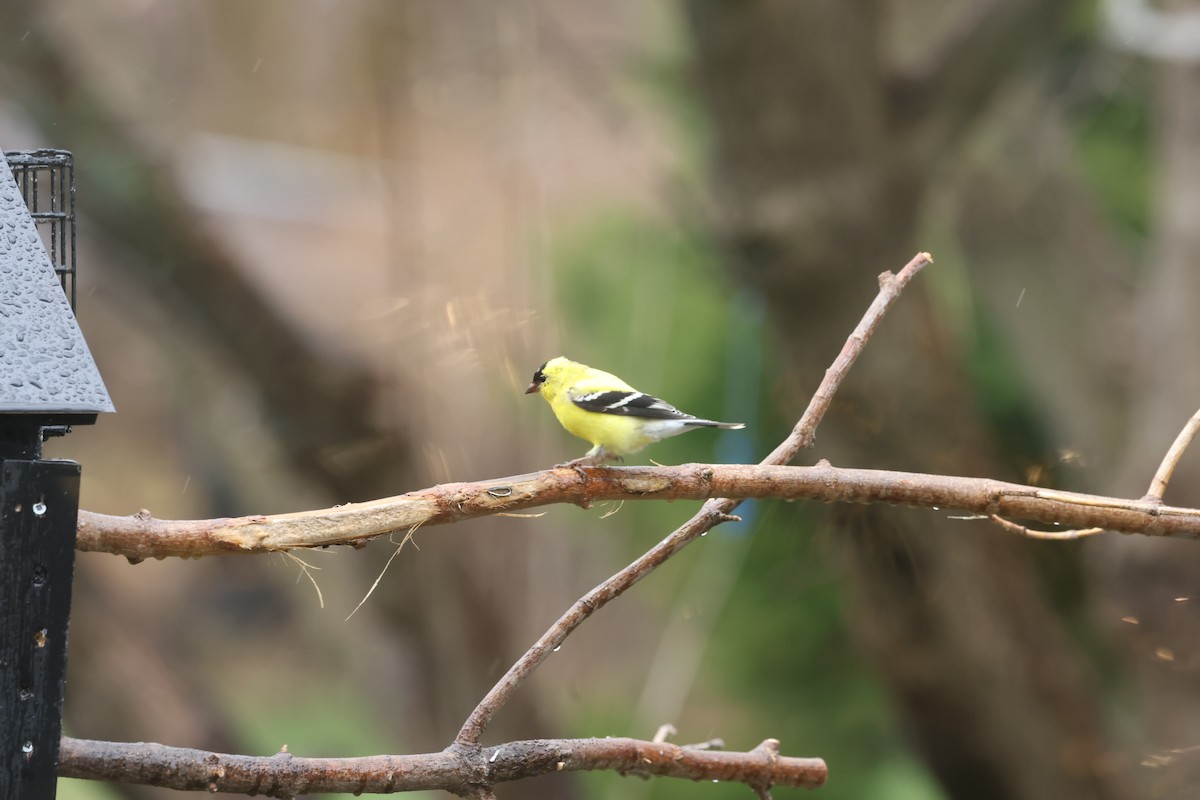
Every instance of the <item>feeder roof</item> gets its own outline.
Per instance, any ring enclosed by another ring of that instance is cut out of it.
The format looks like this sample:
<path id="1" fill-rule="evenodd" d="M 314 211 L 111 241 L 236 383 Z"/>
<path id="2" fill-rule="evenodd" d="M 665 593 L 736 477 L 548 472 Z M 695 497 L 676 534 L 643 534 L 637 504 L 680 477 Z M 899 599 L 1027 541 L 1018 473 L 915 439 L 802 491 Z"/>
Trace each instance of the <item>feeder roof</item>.
<path id="1" fill-rule="evenodd" d="M 96 414 L 115 410 L 43 244 L 8 165 L 0 153 L 0 414 L 27 414 L 60 418 L 68 422 L 93 422 Z"/>

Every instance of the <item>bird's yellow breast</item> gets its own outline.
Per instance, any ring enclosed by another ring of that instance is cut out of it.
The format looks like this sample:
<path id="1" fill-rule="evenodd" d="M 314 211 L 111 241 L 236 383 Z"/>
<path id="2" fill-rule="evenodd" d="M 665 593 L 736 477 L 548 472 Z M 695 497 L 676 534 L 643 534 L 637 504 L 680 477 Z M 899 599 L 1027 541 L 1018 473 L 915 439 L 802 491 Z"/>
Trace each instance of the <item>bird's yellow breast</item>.
<path id="1" fill-rule="evenodd" d="M 572 434 L 594 445 L 601 445 L 610 453 L 620 456 L 636 453 L 658 439 L 647 435 L 640 420 L 635 417 L 587 411 L 574 404 L 566 391 L 552 399 L 550 404 L 561 425 Z"/>

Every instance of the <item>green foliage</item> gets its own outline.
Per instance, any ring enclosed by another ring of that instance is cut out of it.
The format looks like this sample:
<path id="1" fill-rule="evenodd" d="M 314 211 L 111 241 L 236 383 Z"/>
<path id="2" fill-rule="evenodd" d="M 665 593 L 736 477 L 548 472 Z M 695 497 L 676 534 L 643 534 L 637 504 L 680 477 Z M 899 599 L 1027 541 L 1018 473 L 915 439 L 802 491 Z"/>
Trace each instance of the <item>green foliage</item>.
<path id="1" fill-rule="evenodd" d="M 1150 195 L 1154 154 L 1151 124 L 1153 118 L 1151 71 L 1140 59 L 1097 45 L 1102 33 L 1099 4 L 1077 3 L 1060 52 L 1055 89 L 1061 98 L 1075 133 L 1076 155 L 1084 176 L 1113 225 L 1114 229 L 1136 244 L 1144 242 L 1149 233 L 1152 212 Z"/>
<path id="2" fill-rule="evenodd" d="M 119 796 L 114 788 L 108 784 L 88 780 L 60 778 L 57 782 L 56 800 L 116 800 Z"/>
<path id="3" fill-rule="evenodd" d="M 1075 120 L 1077 152 L 1085 176 L 1117 231 L 1136 243 L 1144 241 L 1149 234 L 1151 213 L 1150 192 L 1152 169 L 1150 114 L 1147 88 L 1134 75 L 1116 85 L 1108 95 L 1093 98 L 1078 110 Z"/>
<path id="4" fill-rule="evenodd" d="M 272 697 L 272 702 L 241 719 L 240 730 L 247 743 L 247 752 L 262 753 L 276 752 L 284 743 L 292 750 L 308 755 L 333 757 L 374 752 L 385 738 L 373 726 L 368 702 L 353 684 L 340 687 L 323 687 L 319 691 L 303 692 L 286 698 Z M 279 742 L 279 731 L 288 731 L 288 742 Z"/>
<path id="5" fill-rule="evenodd" d="M 280 675 L 289 674 L 288 665 L 271 665 L 268 658 L 255 674 L 242 681 L 235 691 L 231 689 L 227 710 L 237 722 L 241 741 L 239 752 L 265 754 L 277 752 L 285 744 L 290 751 L 310 757 L 345 757 L 376 753 L 389 737 L 380 731 L 373 716 L 370 698 L 351 682 L 321 684 L 317 689 L 310 681 L 298 681 L 295 688 L 280 683 Z M 402 795 L 407 800 L 435 800 L 442 792 L 416 792 Z M 392 752 L 410 752 L 401 744 L 393 747 Z M 334 798 L 342 795 L 311 795 L 311 797 Z M 245 698 L 255 698 L 253 703 L 244 702 Z M 286 739 L 280 739 L 281 732 L 286 732 Z"/>
<path id="6" fill-rule="evenodd" d="M 1046 424 L 1037 407 L 1035 399 L 1023 376 L 1017 354 L 1012 352 L 1011 344 L 990 317 L 985 303 L 973 303 L 972 328 L 962 333 L 969 339 L 964 344 L 964 362 L 979 415 L 989 430 L 994 432 L 993 441 L 1001 459 L 1011 466 L 1014 480 L 1027 480 L 1030 467 L 1039 466 L 1046 472 L 1043 482 L 1054 483 L 1053 471 L 1057 463 Z"/>

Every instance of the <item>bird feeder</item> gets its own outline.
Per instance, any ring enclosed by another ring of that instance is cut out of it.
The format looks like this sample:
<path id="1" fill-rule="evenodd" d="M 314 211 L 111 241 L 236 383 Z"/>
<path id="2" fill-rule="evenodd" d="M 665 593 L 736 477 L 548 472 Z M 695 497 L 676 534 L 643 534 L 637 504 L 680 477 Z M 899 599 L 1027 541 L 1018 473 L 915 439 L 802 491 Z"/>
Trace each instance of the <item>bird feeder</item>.
<path id="1" fill-rule="evenodd" d="M 61 151 L 4 153 L 0 161 L 0 800 L 52 800 L 55 796 L 81 468 L 75 461 L 41 458 L 44 438 L 68 433 L 74 425 L 94 424 L 99 413 L 115 410 L 75 318 L 73 307 L 75 260 L 73 164 L 71 154 Z"/>

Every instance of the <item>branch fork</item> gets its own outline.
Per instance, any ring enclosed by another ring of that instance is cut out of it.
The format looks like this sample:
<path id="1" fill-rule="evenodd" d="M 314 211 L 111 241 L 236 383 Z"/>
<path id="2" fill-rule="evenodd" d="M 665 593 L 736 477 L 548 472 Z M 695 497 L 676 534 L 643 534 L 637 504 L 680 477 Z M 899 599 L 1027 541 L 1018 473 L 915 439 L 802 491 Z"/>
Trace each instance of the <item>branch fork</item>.
<path id="1" fill-rule="evenodd" d="M 819 787 L 828 773 L 822 760 L 781 756 L 777 739 L 766 739 L 749 753 L 682 747 L 667 742 L 624 739 L 534 740 L 483 748 L 479 741 L 487 726 L 521 684 L 576 627 L 682 549 L 720 523 L 732 520 L 739 500 L 721 496 L 722 466 L 692 466 L 664 474 L 635 469 L 578 469 L 576 502 L 598 500 L 606 486 L 622 485 L 627 496 L 671 497 L 674 476 L 680 471 L 691 476 L 698 495 L 709 497 L 698 513 L 638 559 L 581 597 L 526 651 L 469 714 L 452 745 L 438 754 L 312 760 L 283 753 L 268 758 L 210 753 L 152 744 L 124 744 L 63 738 L 59 764 L 62 776 L 146 783 L 173 788 L 256 793 L 282 798 L 313 792 L 389 792 L 436 788 L 481 800 L 495 797 L 491 788 L 497 783 L 552 772 L 594 769 L 744 783 L 760 798 L 769 798 L 771 786 Z M 200 555 L 206 546 L 230 553 L 318 546 L 340 542 L 339 533 L 357 527 L 357 541 L 420 525 L 511 511 L 550 501 L 535 493 L 552 481 L 562 492 L 572 483 L 560 470 L 477 485 L 459 484 L 404 496 L 403 503 L 384 501 L 340 507 L 329 511 L 225 520 L 174 523 L 155 521 L 145 514 L 123 519 L 80 513 L 80 548 L 122 553 L 132 560 L 167 555 Z M 900 292 L 932 258 L 920 252 L 897 275 L 882 274 L 879 293 L 836 358 L 790 436 L 760 463 L 759 469 L 791 469 L 784 466 L 809 444 L 839 385 Z M 177 545 L 173 552 L 147 547 L 145 534 L 153 534 L 156 527 L 166 527 Z M 824 480 L 832 467 L 815 467 Z"/>

